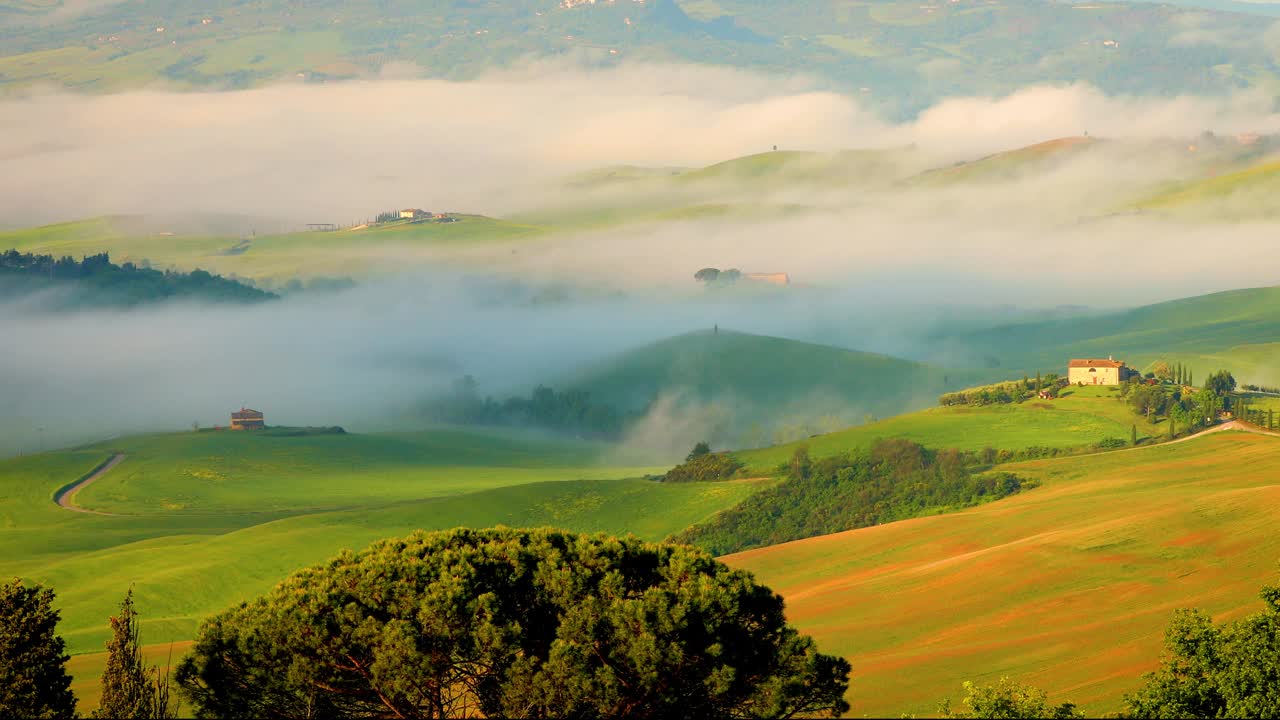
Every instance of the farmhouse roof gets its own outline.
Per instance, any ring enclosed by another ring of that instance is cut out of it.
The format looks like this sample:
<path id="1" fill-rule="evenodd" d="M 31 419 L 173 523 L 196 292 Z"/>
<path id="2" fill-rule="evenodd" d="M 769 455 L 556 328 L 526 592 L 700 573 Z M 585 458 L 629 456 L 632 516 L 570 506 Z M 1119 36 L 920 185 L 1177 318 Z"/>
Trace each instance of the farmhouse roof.
<path id="1" fill-rule="evenodd" d="M 1110 359 L 1070 359 L 1068 366 L 1070 368 L 1121 368 L 1125 366 L 1124 361 L 1117 361 Z"/>
<path id="2" fill-rule="evenodd" d="M 250 409 L 243 408 L 239 411 L 233 412 L 231 415 L 232 419 L 242 420 L 257 419 L 261 419 L 264 417 L 262 412 Z"/>

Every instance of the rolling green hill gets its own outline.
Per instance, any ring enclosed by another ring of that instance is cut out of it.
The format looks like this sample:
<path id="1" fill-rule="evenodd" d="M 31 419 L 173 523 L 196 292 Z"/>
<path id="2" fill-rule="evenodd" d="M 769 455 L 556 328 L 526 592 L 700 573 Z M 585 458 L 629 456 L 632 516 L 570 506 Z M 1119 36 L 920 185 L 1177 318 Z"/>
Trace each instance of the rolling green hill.
<path id="1" fill-rule="evenodd" d="M 1066 361 L 1073 357 L 1101 357 L 1114 356 L 1140 369 L 1159 359 L 1186 363 L 1200 379 L 1218 368 L 1232 369 L 1240 381 L 1273 384 L 1279 375 L 1272 343 L 1280 342 L 1280 320 L 1275 312 L 1280 306 L 1280 286 L 1229 291 L 1182 299 L 1121 311 L 1006 326 L 954 336 L 937 336 L 929 340 L 958 352 L 967 351 L 975 363 L 979 357 L 995 357 L 1008 372 L 1045 370 L 1063 373 Z"/>
<path id="2" fill-rule="evenodd" d="M 74 654 L 97 651 L 107 636 L 105 620 L 122 592 L 132 583 L 144 616 L 144 637 L 151 643 L 190 638 L 200 617 L 263 591 L 297 567 L 318 562 L 344 548 L 359 548 L 376 539 L 411 531 L 467 525 L 553 526 L 661 539 L 734 504 L 770 480 L 678 485 L 631 478 L 666 468 L 634 465 L 638 459 L 612 446 L 556 441 L 525 433 L 439 430 L 410 434 L 379 435 L 329 434 L 276 435 L 271 432 L 200 432 L 126 438 L 88 447 L 0 461 L 0 574 L 52 583 L 64 617 L 60 629 Z M 54 505 L 53 494 L 119 451 L 126 459 L 73 496 L 77 505 L 113 515 L 77 513 Z"/>
<path id="3" fill-rule="evenodd" d="M 374 77 L 386 62 L 412 62 L 438 77 L 469 77 L 526 59 L 573 53 L 592 54 L 600 63 L 653 59 L 727 65 L 788 75 L 802 69 L 882 104 L 910 111 L 949 95 L 1000 94 L 1035 83 L 1089 82 L 1111 93 L 1214 94 L 1267 81 L 1278 69 L 1262 40 L 1267 24 L 1248 14 L 1151 3 L 1104 3 L 1081 6 L 1045 1 L 925 4 L 896 0 L 864 4 L 834 4 L 812 0 L 782 5 L 751 0 L 658 0 L 646 3 L 577 3 L 569 7 L 554 0 L 484 0 L 467 3 L 465 13 L 446 0 L 322 1 L 301 5 L 275 0 L 249 5 L 224 1 L 194 5 L 170 0 L 142 3 L 0 2 L 0 87 L 18 88 L 44 82 L 97 92 L 164 83 L 177 88 L 247 87 L 275 81 L 322 82 Z M 1170 42 L 1188 28 L 1240 39 L 1229 46 Z"/>
<path id="4" fill-rule="evenodd" d="M 1274 204 L 1275 193 L 1280 189 L 1280 160 L 1269 158 L 1241 169 L 1232 169 L 1217 175 L 1188 182 L 1174 184 L 1136 202 L 1134 206 L 1138 210 L 1176 213 L 1180 217 L 1222 220 L 1257 220 L 1274 219 L 1280 212 Z"/>
<path id="5" fill-rule="evenodd" d="M 1006 465 L 1001 468 L 1044 483 L 1032 492 L 952 514 L 915 519 L 749 551 L 724 558 L 729 564 L 748 570 L 786 598 L 789 619 L 827 651 L 842 654 L 853 664 L 852 716 L 882 717 L 933 713 L 943 697 L 958 705 L 962 681 L 993 682 L 1003 675 L 1044 688 L 1055 701 L 1074 700 L 1091 718 L 1120 708 L 1121 693 L 1138 689 L 1141 673 L 1156 668 L 1164 631 L 1177 607 L 1202 607 L 1220 619 L 1258 611 L 1257 587 L 1274 579 L 1280 539 L 1271 529 L 1280 507 L 1280 439 L 1239 433 L 1222 433 L 1181 443 L 1091 456 Z"/>
<path id="6" fill-rule="evenodd" d="M 255 236 L 175 233 L 164 230 L 163 221 L 131 217 L 106 217 L 0 232 L 0 251 L 11 248 L 24 252 L 80 257 L 109 251 L 113 261 L 184 270 L 202 269 L 220 274 L 276 284 L 295 277 L 356 276 L 390 269 L 389 263 L 381 258 L 398 250 L 463 249 L 492 243 L 519 242 L 538 237 L 546 231 L 543 227 L 480 216 L 459 214 L 457 223 L 399 222 L 327 232 L 296 232 Z"/>
<path id="7" fill-rule="evenodd" d="M 983 182 L 1006 181 L 1036 172 L 1044 172 L 1072 158 L 1077 157 L 1096 148 L 1099 141 L 1088 137 L 1067 137 L 1047 141 L 1029 146 L 995 154 L 971 161 L 957 163 L 953 166 L 926 171 L 908 180 L 907 185 L 927 187 Z"/>
<path id="8" fill-rule="evenodd" d="M 557 384 L 591 393 L 593 398 L 625 408 L 640 408 L 662 395 L 686 404 L 720 406 L 738 430 L 754 423 L 772 427 L 798 417 L 812 421 L 826 414 L 837 425 L 860 421 L 868 414 L 889 415 L 931 405 L 942 390 L 968 385 L 982 372 L 944 369 L 885 356 L 778 338 L 722 330 L 694 332 L 654 343 L 604 360 Z"/>

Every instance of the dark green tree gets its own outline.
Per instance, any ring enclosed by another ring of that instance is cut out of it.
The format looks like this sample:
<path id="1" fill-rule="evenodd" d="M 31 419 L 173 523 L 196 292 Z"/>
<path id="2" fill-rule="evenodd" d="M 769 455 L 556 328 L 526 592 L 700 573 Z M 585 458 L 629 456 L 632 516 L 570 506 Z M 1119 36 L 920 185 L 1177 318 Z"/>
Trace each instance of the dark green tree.
<path id="1" fill-rule="evenodd" d="M 704 441 L 699 441 L 693 448 L 686 458 L 686 462 L 692 461 L 700 457 L 707 455 L 711 453 L 711 449 L 708 442 Z"/>
<path id="2" fill-rule="evenodd" d="M 1054 706 L 1048 704 L 1047 693 L 1036 687 L 1015 682 L 1003 676 L 996 684 L 979 686 L 969 680 L 962 684 L 966 693 L 963 703 L 967 709 L 963 711 L 953 711 L 948 699 L 939 704 L 940 715 L 945 718 L 1019 719 L 1030 718 L 1050 718 L 1056 720 L 1068 720 L 1085 716 L 1076 712 L 1074 703 L 1067 702 Z"/>
<path id="3" fill-rule="evenodd" d="M 1265 612 L 1216 626 L 1208 614 L 1200 610 L 1179 610 L 1165 635 L 1166 652 L 1157 671 L 1145 676 L 1146 685 L 1133 695 L 1125 697 L 1128 715 L 1138 718 L 1255 718 L 1280 717 L 1280 586 L 1264 586 L 1260 594 L 1266 606 Z"/>
<path id="4" fill-rule="evenodd" d="M 55 633 L 60 614 L 53 608 L 54 592 L 39 585 L 26 587 L 19 578 L 0 585 L 0 717 L 52 719 L 75 717 L 76 700 L 70 688 L 71 678 L 64 668 L 69 656 L 65 654 L 65 641 Z"/>
<path id="5" fill-rule="evenodd" d="M 1136 446 L 1138 438 L 1137 434 L 1136 425 L 1131 425 L 1131 431 L 1130 446 Z"/>
<path id="6" fill-rule="evenodd" d="M 818 653 L 813 641 L 786 625 L 781 597 L 701 550 L 685 546 L 553 531 L 500 528 L 423 533 L 377 543 L 359 554 L 345 552 L 327 564 L 299 572 L 262 597 L 219 614 L 202 623 L 192 654 L 180 666 L 176 677 L 202 717 L 371 717 L 432 718 L 482 715 L 488 717 L 789 717 L 818 714 L 837 715 L 847 710 L 848 662 Z"/>
<path id="7" fill-rule="evenodd" d="M 108 660 L 101 681 L 102 693 L 99 708 L 92 715 L 96 718 L 126 718 L 148 720 L 163 720 L 176 717 L 177 707 L 170 702 L 168 675 L 155 667 L 146 667 L 143 659 L 137 613 L 133 606 L 132 587 L 120 605 L 119 614 L 109 619 L 113 635 L 107 644 Z"/>
<path id="8" fill-rule="evenodd" d="M 1205 388 L 1212 390 L 1218 397 L 1223 397 L 1235 390 L 1237 384 L 1235 378 L 1227 370 L 1220 370 L 1208 376 L 1204 384 Z"/>

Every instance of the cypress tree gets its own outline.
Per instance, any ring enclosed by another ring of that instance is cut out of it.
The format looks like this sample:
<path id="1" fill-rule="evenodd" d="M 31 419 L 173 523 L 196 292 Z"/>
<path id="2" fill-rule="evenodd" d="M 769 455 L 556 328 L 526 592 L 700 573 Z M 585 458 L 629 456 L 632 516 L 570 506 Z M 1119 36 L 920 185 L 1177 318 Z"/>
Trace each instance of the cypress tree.
<path id="1" fill-rule="evenodd" d="M 1041 372 L 1037 370 L 1036 383 L 1036 387 L 1035 387 L 1037 394 L 1042 391 L 1043 388 L 1042 383 L 1042 379 Z"/>
<path id="2" fill-rule="evenodd" d="M 1169 417 L 1169 439 L 1173 440 L 1172 439 L 1176 437 L 1176 420 L 1171 414 Z"/>
<path id="3" fill-rule="evenodd" d="M 1131 425 L 1131 446 L 1136 446 L 1137 442 L 1137 437 L 1136 424 Z"/>
<path id="4" fill-rule="evenodd" d="M 76 700 L 70 688 L 71 678 L 66 671 L 65 664 L 69 658 L 65 653 L 65 641 L 55 633 L 60 614 L 53 608 L 54 592 L 41 586 L 25 587 L 19 578 L 0 585 L 0 717 L 71 718 L 76 716 Z"/>
<path id="5" fill-rule="evenodd" d="M 120 606 L 119 614 L 109 619 L 113 635 L 107 644 L 108 658 L 101 682 L 102 693 L 99 707 L 92 715 L 96 718 L 124 718 L 144 720 L 172 718 L 176 716 L 176 706 L 170 707 L 167 673 L 162 677 L 157 667 L 145 668 L 141 647 L 139 626 L 130 588 Z"/>

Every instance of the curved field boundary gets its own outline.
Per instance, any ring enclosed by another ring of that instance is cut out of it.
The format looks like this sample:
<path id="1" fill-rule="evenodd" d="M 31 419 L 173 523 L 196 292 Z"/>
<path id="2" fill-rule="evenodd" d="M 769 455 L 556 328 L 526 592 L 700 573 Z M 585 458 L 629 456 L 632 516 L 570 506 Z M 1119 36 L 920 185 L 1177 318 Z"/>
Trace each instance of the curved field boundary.
<path id="1" fill-rule="evenodd" d="M 73 498 L 78 491 L 97 480 L 125 459 L 127 455 L 120 453 L 116 453 L 95 468 L 82 478 L 59 489 L 55 494 L 53 499 L 56 504 L 65 509 L 77 512 L 102 515 L 113 515 L 115 514 L 95 511 L 79 507 L 73 503 Z"/>

